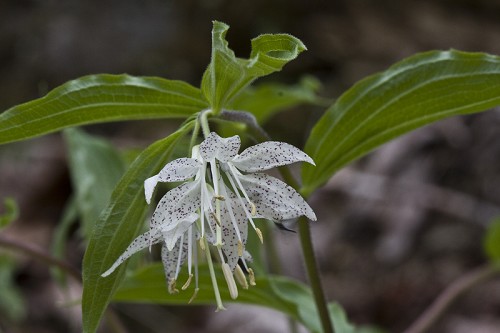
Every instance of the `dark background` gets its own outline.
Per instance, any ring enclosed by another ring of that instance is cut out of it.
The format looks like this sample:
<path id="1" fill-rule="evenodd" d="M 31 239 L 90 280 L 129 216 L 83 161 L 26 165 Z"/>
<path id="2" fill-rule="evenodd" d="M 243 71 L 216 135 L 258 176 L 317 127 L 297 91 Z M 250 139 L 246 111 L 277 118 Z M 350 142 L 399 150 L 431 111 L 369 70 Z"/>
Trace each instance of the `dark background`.
<path id="1" fill-rule="evenodd" d="M 227 0 L 183 1 L 82 1 L 0 0 L 0 106 L 2 110 L 40 96 L 66 81 L 83 75 L 101 72 L 159 76 L 187 81 L 197 86 L 210 58 L 210 31 L 213 18 L 231 25 L 227 38 L 238 56 L 247 57 L 250 50 L 250 39 L 262 33 L 287 32 L 300 38 L 309 50 L 270 79 L 295 84 L 304 74 L 312 74 L 324 84 L 320 94 L 327 97 L 336 97 L 357 81 L 417 52 L 435 49 L 455 49 L 500 54 L 500 1 L 491 0 L 385 1 L 381 0 L 333 1 L 231 1 Z M 481 242 L 486 225 L 500 213 L 500 115 L 497 110 L 483 114 L 450 119 L 414 132 L 387 145 L 337 175 L 310 201 L 320 220 L 312 226 L 327 298 L 341 302 L 355 323 L 377 325 L 391 332 L 403 331 L 450 282 L 485 262 Z M 0 147 L 0 198 L 13 195 L 20 204 L 21 218 L 2 234 L 42 248 L 49 248 L 53 230 L 71 191 L 63 144 L 58 133 L 33 140 Z M 268 310 L 231 305 L 226 313 L 214 315 L 212 308 L 192 307 L 172 308 L 122 304 L 116 309 L 132 332 L 146 332 L 283 332 L 287 331 L 287 320 Z M 0 332 L 78 332 L 80 325 L 79 307 L 63 306 L 64 301 L 79 299 L 81 290 L 77 283 L 70 285 L 69 297 L 53 283 L 46 267 L 29 258 L 16 254 L 15 281 L 25 300 L 26 316 L 15 324 L 0 312 Z M 500 332 L 500 283 L 497 279 L 475 288 L 456 303 L 432 331 L 449 333 Z M 106 136 L 120 148 L 143 147 L 168 133 L 171 126 L 166 120 L 90 126 L 89 131 Z M 322 110 L 305 106 L 274 118 L 266 127 L 273 136 L 301 145 L 308 127 L 297 121 L 306 112 L 314 120 Z M 286 274 L 304 280 L 304 272 L 295 234 L 278 234 Z M 79 268 L 83 251 L 76 234 L 68 245 L 67 260 Z"/>

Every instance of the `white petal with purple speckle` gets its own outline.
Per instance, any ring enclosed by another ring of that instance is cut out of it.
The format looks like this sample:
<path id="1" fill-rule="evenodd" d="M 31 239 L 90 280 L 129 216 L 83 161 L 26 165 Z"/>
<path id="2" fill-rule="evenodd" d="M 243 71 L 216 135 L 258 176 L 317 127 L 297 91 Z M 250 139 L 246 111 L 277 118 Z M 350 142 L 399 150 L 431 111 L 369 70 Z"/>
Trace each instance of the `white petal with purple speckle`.
<path id="1" fill-rule="evenodd" d="M 313 160 L 305 153 L 299 149 L 287 143 L 274 141 L 269 141 L 252 146 L 244 150 L 241 154 L 237 156 L 230 162 L 239 169 L 245 172 L 253 172 L 267 170 L 276 167 L 290 164 L 301 161 L 310 163 L 314 165 Z"/>

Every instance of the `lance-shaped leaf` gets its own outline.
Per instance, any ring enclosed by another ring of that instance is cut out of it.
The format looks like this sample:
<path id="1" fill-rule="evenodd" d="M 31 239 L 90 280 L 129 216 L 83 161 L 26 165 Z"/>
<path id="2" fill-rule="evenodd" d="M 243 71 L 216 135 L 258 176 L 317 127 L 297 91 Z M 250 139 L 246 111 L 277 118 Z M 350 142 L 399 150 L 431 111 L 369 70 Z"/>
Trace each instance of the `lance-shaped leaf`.
<path id="1" fill-rule="evenodd" d="M 435 51 L 415 55 L 393 66 L 386 71 L 367 78 L 354 85 L 333 104 L 315 126 L 306 144 L 305 152 L 313 158 L 317 166 L 303 165 L 303 186 L 302 193 L 307 195 L 330 178 L 340 168 L 386 142 L 419 127 L 451 116 L 485 111 L 500 104 L 500 57 L 479 53 L 468 53 L 451 50 L 443 52 Z"/>
<path id="2" fill-rule="evenodd" d="M 43 97 L 14 107 L 0 114 L 0 144 L 26 139 L 56 131 L 63 128 L 86 124 L 115 121 L 160 118 L 187 118 L 192 114 L 206 108 L 208 104 L 203 98 L 200 90 L 184 82 L 152 77 L 135 77 L 127 75 L 117 75 L 102 74 L 87 76 L 68 82 L 56 88 Z"/>
<path id="3" fill-rule="evenodd" d="M 171 153 L 180 137 L 193 127 L 193 123 L 191 122 L 166 138 L 151 145 L 137 157 L 120 181 L 112 194 L 108 207 L 104 210 L 96 224 L 84 257 L 83 266 L 83 291 L 82 302 L 83 328 L 85 333 L 95 333 L 103 313 L 123 275 L 126 266 L 126 262 L 115 270 L 118 272 L 105 278 L 101 276 L 113 263 L 136 236 L 143 225 L 148 209 L 144 196 L 143 183 L 145 179 L 159 171 Z"/>
<path id="4" fill-rule="evenodd" d="M 253 39 L 251 43 L 252 48 L 250 56 L 248 59 L 237 58 L 234 53 L 228 46 L 225 36 L 229 28 L 229 26 L 221 22 L 214 21 L 212 33 L 212 48 L 211 61 L 203 76 L 201 87 L 203 93 L 213 109 L 218 111 L 229 103 L 233 97 L 240 92 L 253 81 L 258 78 L 281 70 L 285 64 L 294 59 L 306 48 L 300 40 L 288 34 L 265 34 Z"/>

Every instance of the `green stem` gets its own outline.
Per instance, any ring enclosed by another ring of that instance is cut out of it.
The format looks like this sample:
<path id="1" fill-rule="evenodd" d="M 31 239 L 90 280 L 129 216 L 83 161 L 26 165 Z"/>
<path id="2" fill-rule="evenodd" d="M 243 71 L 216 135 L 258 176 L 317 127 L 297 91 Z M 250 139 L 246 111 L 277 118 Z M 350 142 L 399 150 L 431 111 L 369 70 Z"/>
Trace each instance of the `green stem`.
<path id="1" fill-rule="evenodd" d="M 195 123 L 195 127 L 194 127 L 190 142 L 189 149 L 189 153 L 191 153 L 193 147 L 196 145 L 197 139 L 199 132 L 200 128 L 200 124 L 199 121 L 196 121 Z"/>
<path id="2" fill-rule="evenodd" d="M 439 319 L 455 300 L 459 298 L 463 293 L 486 280 L 490 278 L 496 274 L 500 273 L 500 264 L 488 264 L 464 275 L 453 283 L 441 293 L 438 297 L 424 312 L 404 333 L 422 333 L 427 331 Z"/>
<path id="3" fill-rule="evenodd" d="M 208 120 L 207 116 L 211 114 L 212 114 L 212 110 L 208 109 L 200 112 L 199 116 L 198 121 L 201 126 L 203 133 L 203 134 L 205 138 L 209 136 L 210 132 L 209 126 L 208 124 Z"/>
<path id="4" fill-rule="evenodd" d="M 321 281 L 313 247 L 309 225 L 309 221 L 305 217 L 301 216 L 298 221 L 300 240 L 306 268 L 309 280 L 313 293 L 318 312 L 323 330 L 323 333 L 333 333 L 334 331 L 330 317 Z"/>

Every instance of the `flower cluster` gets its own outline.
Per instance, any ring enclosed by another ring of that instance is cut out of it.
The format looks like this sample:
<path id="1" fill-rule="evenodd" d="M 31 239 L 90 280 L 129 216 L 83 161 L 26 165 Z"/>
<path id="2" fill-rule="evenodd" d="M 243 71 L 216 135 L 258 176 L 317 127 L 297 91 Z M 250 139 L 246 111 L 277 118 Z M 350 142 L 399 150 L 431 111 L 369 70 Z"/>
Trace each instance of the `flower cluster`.
<path id="1" fill-rule="evenodd" d="M 249 274 L 250 284 L 254 284 L 253 272 L 246 263 L 252 258 L 245 249 L 248 233 L 248 224 L 252 227 L 262 242 L 262 234 L 253 221 L 257 218 L 264 218 L 277 223 L 303 215 L 312 220 L 317 220 L 313 210 L 295 190 L 283 182 L 260 171 L 301 161 L 315 164 L 309 156 L 297 148 L 287 143 L 271 141 L 255 145 L 238 154 L 241 144 L 239 136 L 222 138 L 212 131 L 200 145 L 193 148 L 191 158 L 180 158 L 170 162 L 156 175 L 147 179 L 144 183 L 146 201 L 150 203 L 156 185 L 160 182 L 183 182 L 182 184 L 167 192 L 159 202 L 150 221 L 150 229 L 135 239 L 109 269 L 102 276 L 108 276 L 122 263 L 136 252 L 157 243 L 163 243 L 161 254 L 170 293 L 177 293 L 176 284 L 181 265 L 187 260 L 189 277 L 182 290 L 187 289 L 193 276 L 195 277 L 195 295 L 198 288 L 197 265 L 198 243 L 206 255 L 211 267 L 211 258 L 208 246 L 212 245 L 222 264 L 222 269 L 232 298 L 236 298 L 238 293 L 234 277 L 245 288 L 249 288 L 243 269 Z M 211 274 L 219 308 L 223 308 L 214 275 Z M 195 275 L 191 274 L 194 265 Z"/>

